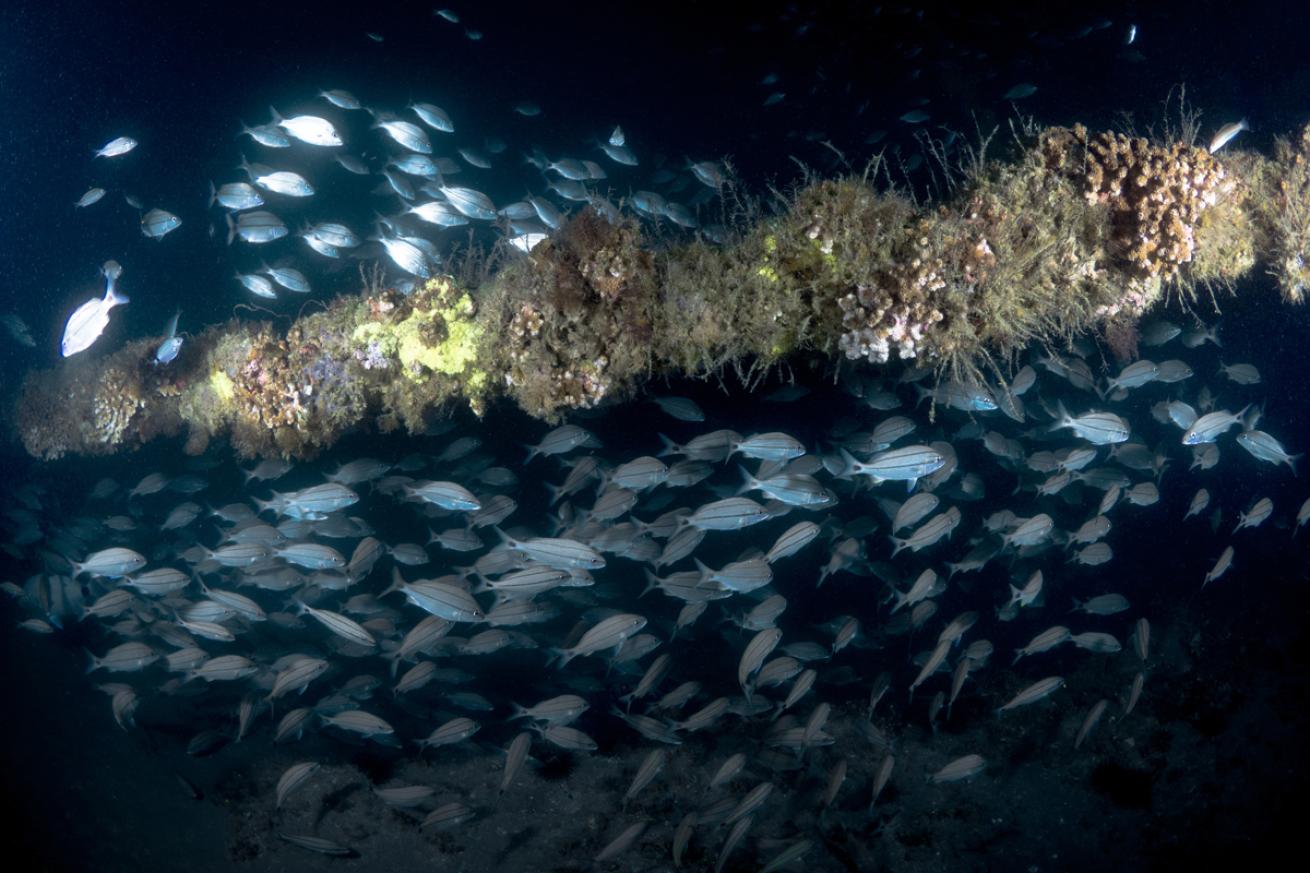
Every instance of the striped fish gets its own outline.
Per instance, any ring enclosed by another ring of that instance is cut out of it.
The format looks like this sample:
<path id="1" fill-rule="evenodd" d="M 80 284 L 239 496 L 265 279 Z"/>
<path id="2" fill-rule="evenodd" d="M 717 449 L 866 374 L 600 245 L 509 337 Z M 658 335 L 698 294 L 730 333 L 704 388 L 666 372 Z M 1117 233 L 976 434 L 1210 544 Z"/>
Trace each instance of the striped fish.
<path id="1" fill-rule="evenodd" d="M 482 622 L 486 617 L 477 602 L 470 593 L 455 585 L 433 580 L 424 580 L 413 583 L 406 582 L 400 577 L 399 572 L 393 569 L 393 583 L 380 597 L 397 590 L 402 592 L 411 603 L 429 613 L 452 622 Z"/>
<path id="2" fill-rule="evenodd" d="M 684 520 L 684 524 L 701 530 L 737 530 L 766 520 L 771 516 L 763 506 L 748 498 L 740 497 L 732 497 L 711 502 L 700 507 Z"/>
<path id="3" fill-rule="evenodd" d="M 279 838 L 292 844 L 317 853 L 332 856 L 350 856 L 356 854 L 350 848 L 327 839 L 310 835 L 291 834 L 279 831 Z"/>
<path id="4" fill-rule="evenodd" d="M 749 700 L 751 695 L 751 688 L 748 684 L 748 680 L 760 667 L 765 659 L 774 649 L 781 639 L 782 631 L 776 628 L 770 628 L 757 632 L 744 650 L 739 662 L 737 675 L 739 683 Z"/>
<path id="5" fill-rule="evenodd" d="M 617 649 L 625 640 L 645 627 L 648 619 L 638 615 L 625 613 L 612 616 L 601 621 L 586 632 L 574 646 L 564 649 L 557 649 L 556 653 L 560 658 L 559 666 L 563 667 L 575 657 L 586 656 L 608 649 Z"/>
<path id="6" fill-rule="evenodd" d="M 380 736 L 389 736 L 395 733 L 391 725 L 380 717 L 362 710 L 348 710 L 329 715 L 321 715 L 324 724 L 367 737 Z"/>
<path id="7" fill-rule="evenodd" d="M 797 553 L 816 538 L 820 532 L 819 526 L 813 522 L 807 521 L 801 521 L 780 535 L 764 557 L 765 561 L 771 564 L 783 558 L 788 557 Z"/>
<path id="8" fill-rule="evenodd" d="M 1037 702 L 1045 698 L 1063 686 L 1064 682 L 1063 677 L 1053 676 L 1038 681 L 1023 689 L 1006 703 L 997 709 L 997 714 L 1022 706 Z"/>
<path id="9" fill-rule="evenodd" d="M 526 759 L 531 745 L 531 734 L 527 732 L 521 732 L 512 740 L 507 752 L 507 757 L 499 790 L 500 794 L 506 791 Z"/>
<path id="10" fill-rule="evenodd" d="M 279 779 L 276 788 L 276 800 L 275 807 L 280 808 L 288 795 L 297 788 L 307 782 L 310 777 L 320 769 L 320 765 L 315 762 L 301 762 L 288 767 Z"/>
<path id="11" fill-rule="evenodd" d="M 297 614 L 301 615 L 308 614 L 335 634 L 346 640 L 368 648 L 375 648 L 377 643 L 373 636 L 359 624 L 346 616 L 327 610 L 317 609 L 297 600 Z"/>
<path id="12" fill-rule="evenodd" d="M 575 540 L 564 538 L 533 538 L 523 541 L 514 540 L 498 528 L 495 529 L 503 544 L 509 549 L 519 553 L 531 560 L 544 565 L 560 569 L 580 568 L 590 570 L 600 569 L 606 566 L 606 560 L 589 546 Z"/>

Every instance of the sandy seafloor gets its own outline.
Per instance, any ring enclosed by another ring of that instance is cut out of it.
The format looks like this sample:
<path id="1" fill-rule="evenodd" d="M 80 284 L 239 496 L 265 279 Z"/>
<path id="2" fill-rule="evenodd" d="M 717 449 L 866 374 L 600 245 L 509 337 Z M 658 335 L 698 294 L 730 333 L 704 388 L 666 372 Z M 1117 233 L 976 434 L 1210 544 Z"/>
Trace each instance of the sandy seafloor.
<path id="1" fill-rule="evenodd" d="M 837 704 L 830 728 L 838 743 L 810 754 L 810 767 L 773 778 L 798 790 L 795 804 L 770 803 L 724 870 L 759 870 L 786 842 L 757 849 L 757 839 L 807 835 L 823 841 L 791 870 L 1172 870 L 1237 869 L 1297 846 L 1307 771 L 1304 741 L 1310 716 L 1310 605 L 1302 561 L 1296 575 L 1225 579 L 1158 616 L 1146 690 L 1134 713 L 1121 719 L 1119 702 L 1137 665 L 1130 650 L 1110 659 L 1086 658 L 1067 678 L 1077 697 L 1058 698 L 996 719 L 985 699 L 967 689 L 938 735 L 902 717 L 903 694 L 891 693 L 874 720 L 893 743 L 898 768 L 871 818 L 867 810 L 871 781 L 883 754 L 852 726 L 864 703 Z M 427 870 L 471 871 L 667 870 L 675 823 L 698 802 L 717 763 L 742 746 L 730 729 L 671 749 L 666 771 L 622 813 L 618 801 L 650 744 L 625 741 L 594 755 L 545 756 L 524 769 L 509 792 L 498 798 L 502 754 L 479 745 L 429 751 L 422 760 L 377 746 L 352 747 L 320 736 L 274 748 L 268 727 L 205 758 L 187 757 L 184 737 L 168 737 L 171 714 L 146 703 L 137 715 L 141 729 L 125 733 L 114 724 L 107 701 L 84 679 L 82 653 L 52 645 L 50 639 L 11 631 L 3 634 L 6 741 L 4 746 L 6 853 L 28 870 L 169 871 Z M 438 802 L 460 799 L 477 810 L 477 818 L 448 833 L 422 833 L 414 815 L 388 808 L 369 790 L 369 779 L 436 785 Z M 934 786 L 924 777 L 947 760 L 976 750 L 994 759 L 985 774 L 969 782 Z M 309 758 L 336 760 L 274 810 L 274 785 L 285 766 Z M 326 858 L 279 841 L 278 831 L 317 833 L 355 849 L 355 858 Z M 684 870 L 712 870 L 726 827 L 697 830 L 684 860 Z M 612 863 L 592 865 L 594 855 L 629 823 L 644 818 L 651 823 L 638 845 Z M 1082 716 L 1099 693 L 1115 702 L 1097 732 L 1079 752 L 1071 747 Z M 849 759 L 849 773 L 833 809 L 816 814 L 828 768 L 840 755 Z M 738 793 L 768 775 L 749 767 Z M 204 793 L 194 800 L 176 776 L 181 773 Z"/>

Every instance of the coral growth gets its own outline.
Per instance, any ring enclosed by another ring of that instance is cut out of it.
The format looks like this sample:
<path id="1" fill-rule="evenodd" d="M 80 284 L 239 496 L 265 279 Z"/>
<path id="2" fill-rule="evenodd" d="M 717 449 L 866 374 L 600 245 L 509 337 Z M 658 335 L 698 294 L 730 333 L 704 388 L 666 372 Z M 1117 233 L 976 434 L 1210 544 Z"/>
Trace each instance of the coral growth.
<path id="1" fill-rule="evenodd" d="M 1267 174 L 1261 195 L 1254 198 L 1253 206 L 1260 216 L 1268 242 L 1270 272 L 1278 283 L 1284 300 L 1291 303 L 1302 303 L 1310 290 L 1310 126 L 1306 126 L 1294 142 L 1280 138 L 1275 145 L 1275 172 Z"/>
<path id="2" fill-rule="evenodd" d="M 654 312 L 657 286 L 653 255 L 643 247 L 639 226 L 631 220 L 611 224 L 586 210 L 532 251 L 530 268 L 511 268 L 498 275 L 499 334 L 498 350 L 505 389 L 531 415 L 555 421 L 570 409 L 591 407 L 617 391 L 625 390 L 650 370 Z"/>
<path id="3" fill-rule="evenodd" d="M 67 359 L 55 369 L 27 374 L 12 419 L 27 450 L 38 457 L 111 452 L 187 427 L 187 452 L 198 452 L 226 434 L 241 455 L 309 456 L 358 426 L 423 432 L 455 402 L 468 402 L 476 413 L 500 393 L 531 415 L 549 420 L 626 395 L 652 374 L 708 375 L 733 367 L 747 380 L 798 354 L 834 355 L 874 363 L 913 358 L 959 378 L 978 378 L 986 366 L 997 376 L 1006 358 L 1035 341 L 1053 343 L 1090 328 L 1103 332 L 1121 354 L 1131 355 L 1135 320 L 1168 289 L 1232 281 L 1263 259 L 1291 301 L 1301 300 L 1310 286 L 1310 127 L 1294 143 L 1280 142 L 1273 159 L 1229 148 L 1220 161 L 1187 143 L 1163 143 L 1076 127 L 1016 132 L 1020 153 L 1007 162 L 985 161 L 981 144 L 966 172 L 951 179 L 952 198 L 929 207 L 862 177 L 809 182 L 793 191 L 784 210 L 764 217 L 752 203 L 737 203 L 736 228 L 724 236 L 668 245 L 644 238 L 637 221 L 582 210 L 559 231 L 485 280 L 431 279 L 408 296 L 374 287 L 364 296 L 344 296 L 281 329 L 234 320 L 189 338 L 175 362 L 157 367 L 151 357 L 158 338 L 136 341 L 108 354 Z"/>
<path id="4" fill-rule="evenodd" d="M 1204 212 L 1234 190 L 1222 166 L 1203 149 L 1182 143 L 1156 144 L 1144 138 L 1106 132 L 1092 136 L 1079 124 L 1071 129 L 1054 129 L 1043 136 L 1042 145 L 1050 167 L 1080 179 L 1087 202 L 1109 208 L 1110 253 L 1129 280 L 1119 303 L 1105 307 L 1102 314 L 1109 317 L 1125 311 L 1136 316 L 1157 300 L 1162 284 L 1178 278 L 1181 268 L 1192 261 L 1196 250 L 1196 234 Z"/>

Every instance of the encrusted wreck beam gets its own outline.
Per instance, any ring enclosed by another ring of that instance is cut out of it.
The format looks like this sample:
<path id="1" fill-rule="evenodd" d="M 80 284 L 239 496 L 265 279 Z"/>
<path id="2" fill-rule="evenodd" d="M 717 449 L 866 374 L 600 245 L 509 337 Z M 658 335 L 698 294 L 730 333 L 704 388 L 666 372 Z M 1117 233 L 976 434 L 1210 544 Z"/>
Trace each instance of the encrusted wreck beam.
<path id="1" fill-rule="evenodd" d="M 137 341 L 99 358 L 86 353 L 27 376 L 11 417 L 26 450 L 39 458 L 120 452 L 161 435 L 187 433 L 187 451 L 198 452 L 225 435 L 241 455 L 308 456 L 355 428 L 419 430 L 427 416 L 457 402 L 479 411 L 500 394 L 540 419 L 557 420 L 570 410 L 631 393 L 653 374 L 708 374 L 728 364 L 768 365 L 800 351 L 874 362 L 908 358 L 965 374 L 1037 340 L 1056 341 L 1081 330 L 1129 325 L 1168 292 L 1231 283 L 1262 261 L 1289 302 L 1300 302 L 1310 278 L 1310 130 L 1277 145 L 1273 157 L 1234 151 L 1217 158 L 1188 143 L 1161 143 L 1075 127 L 1046 129 L 1014 161 L 986 164 L 951 202 L 924 207 L 860 179 L 825 180 L 800 189 L 785 214 L 761 219 L 723 246 L 699 242 L 658 250 L 647 244 L 635 220 L 609 224 L 588 211 L 475 289 L 437 278 L 408 297 L 392 292 L 339 298 L 281 332 L 268 323 L 230 321 L 190 338 L 171 365 L 153 364 L 154 339 Z"/>

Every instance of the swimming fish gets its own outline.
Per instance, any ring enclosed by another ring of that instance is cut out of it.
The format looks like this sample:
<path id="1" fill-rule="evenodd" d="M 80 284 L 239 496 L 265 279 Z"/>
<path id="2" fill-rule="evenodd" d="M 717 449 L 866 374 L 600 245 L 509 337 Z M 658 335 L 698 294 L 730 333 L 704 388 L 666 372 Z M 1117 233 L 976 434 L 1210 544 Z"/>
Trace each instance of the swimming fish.
<path id="1" fill-rule="evenodd" d="M 115 306 L 127 304 L 130 298 L 116 291 L 116 282 L 123 270 L 116 261 L 110 260 L 103 265 L 102 272 L 106 280 L 105 296 L 86 301 L 74 311 L 67 321 L 61 342 L 61 353 L 64 358 L 88 349 L 100 336 L 108 325 L 110 312 Z"/>

